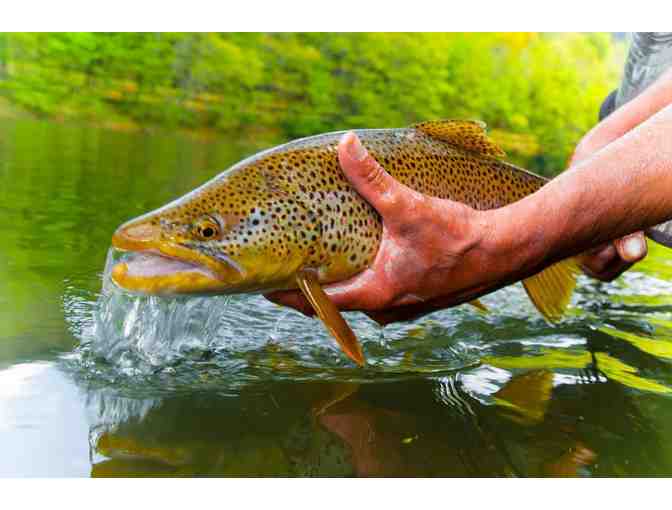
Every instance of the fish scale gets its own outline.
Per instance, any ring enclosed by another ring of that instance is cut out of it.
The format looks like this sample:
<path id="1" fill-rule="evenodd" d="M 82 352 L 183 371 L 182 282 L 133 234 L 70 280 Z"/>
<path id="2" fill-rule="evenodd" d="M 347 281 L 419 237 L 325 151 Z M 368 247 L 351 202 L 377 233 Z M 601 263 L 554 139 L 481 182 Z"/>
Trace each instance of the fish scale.
<path id="1" fill-rule="evenodd" d="M 320 281 L 325 282 L 338 281 L 364 269 L 370 265 L 378 249 L 382 232 L 380 217 L 347 182 L 340 167 L 336 149 L 342 133 L 331 133 L 294 141 L 244 161 L 191 197 L 193 201 L 175 209 L 168 216 L 187 222 L 212 209 L 220 211 L 220 215 L 234 216 L 239 226 L 229 231 L 217 248 L 225 247 L 231 257 L 241 256 L 240 246 L 271 242 L 274 246 L 273 254 L 280 257 L 289 255 L 288 244 L 297 243 L 307 246 L 312 237 L 281 235 L 292 230 L 300 232 L 308 226 L 299 213 L 297 203 L 318 217 L 321 242 L 309 262 L 320 262 Z M 362 143 L 393 177 L 412 189 L 431 196 L 459 201 L 477 209 L 496 208 L 513 202 L 539 189 L 546 180 L 507 163 L 484 156 L 477 156 L 416 129 L 398 129 L 356 130 Z M 218 183 L 227 185 L 228 194 L 216 187 Z M 277 198 L 277 194 L 287 195 L 287 199 Z M 280 225 L 273 229 L 276 219 Z"/>
<path id="2" fill-rule="evenodd" d="M 118 269 L 115 281 L 126 288 L 153 293 L 200 292 L 229 293 L 301 288 L 335 336 L 346 335 L 338 341 L 351 356 L 358 357 L 356 339 L 321 289 L 320 284 L 344 280 L 371 266 L 379 247 L 383 230 L 380 216 L 350 185 L 340 167 L 337 148 L 342 132 L 314 136 L 290 142 L 247 158 L 180 199 L 120 227 L 112 241 L 122 249 L 153 251 L 165 256 L 208 267 L 216 275 L 198 274 L 193 270 L 174 271 L 163 283 L 162 277 L 132 276 L 127 265 Z M 368 129 L 355 131 L 366 149 L 396 179 L 410 188 L 430 196 L 458 201 L 480 210 L 504 206 L 538 190 L 547 180 L 498 159 L 505 154 L 487 138 L 483 124 L 475 121 L 437 121 L 400 129 Z M 548 320 L 558 319 L 568 302 L 574 285 L 576 265 L 560 263 L 524 282 L 532 301 Z"/>

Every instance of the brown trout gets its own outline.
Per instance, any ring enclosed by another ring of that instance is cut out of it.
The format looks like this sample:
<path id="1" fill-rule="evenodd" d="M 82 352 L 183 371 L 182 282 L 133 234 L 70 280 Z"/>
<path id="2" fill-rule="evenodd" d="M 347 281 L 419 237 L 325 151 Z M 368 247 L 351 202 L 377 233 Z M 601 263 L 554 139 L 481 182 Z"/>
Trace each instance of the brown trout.
<path id="1" fill-rule="evenodd" d="M 240 162 L 183 197 L 118 227 L 111 242 L 118 249 L 133 252 L 131 257 L 113 266 L 112 278 L 120 287 L 142 293 L 164 295 L 189 293 L 220 294 L 300 289 L 348 356 L 360 365 L 365 359 L 356 337 L 320 285 L 344 280 L 367 268 L 373 261 L 382 237 L 381 217 L 350 185 L 340 167 L 336 149 L 342 133 L 329 133 L 297 140 L 259 153 Z M 395 179 L 422 193 L 467 204 L 478 210 L 502 207 L 538 190 L 547 180 L 499 159 L 506 155 L 486 136 L 484 125 L 478 121 L 445 121 L 425 122 L 408 128 L 355 130 L 364 146 Z M 575 282 L 577 264 L 572 259 L 558 263 L 523 281 L 531 300 L 547 320 L 559 320 L 569 301 Z"/>

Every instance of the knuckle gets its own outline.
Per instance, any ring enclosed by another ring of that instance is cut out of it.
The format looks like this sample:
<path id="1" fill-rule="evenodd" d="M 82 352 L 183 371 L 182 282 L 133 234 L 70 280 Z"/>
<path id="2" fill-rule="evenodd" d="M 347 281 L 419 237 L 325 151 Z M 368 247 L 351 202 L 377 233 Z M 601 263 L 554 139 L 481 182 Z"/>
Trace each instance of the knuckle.
<path id="1" fill-rule="evenodd" d="M 386 172 L 383 168 L 372 156 L 368 156 L 362 163 L 363 167 L 363 173 L 365 182 L 369 185 L 379 187 L 383 185 L 387 176 Z"/>
<path id="2" fill-rule="evenodd" d="M 584 260 L 583 264 L 591 273 L 598 274 L 602 272 L 605 268 L 607 264 L 600 259 L 596 257 L 591 257 L 593 258 L 588 258 Z"/>
<path id="3" fill-rule="evenodd" d="M 602 273 L 618 256 L 617 251 L 612 244 L 611 244 L 597 252 L 589 255 L 584 258 L 584 265 L 586 266 L 595 273 Z"/>

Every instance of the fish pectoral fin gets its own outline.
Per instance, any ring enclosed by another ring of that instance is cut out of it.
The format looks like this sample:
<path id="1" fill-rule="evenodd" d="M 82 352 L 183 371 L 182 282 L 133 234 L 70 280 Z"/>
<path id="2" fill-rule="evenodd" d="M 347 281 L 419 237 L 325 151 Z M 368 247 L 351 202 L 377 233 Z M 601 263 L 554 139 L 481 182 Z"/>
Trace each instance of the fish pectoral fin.
<path id="1" fill-rule="evenodd" d="M 304 270 L 298 273 L 297 278 L 297 283 L 300 289 L 308 300 L 318 316 L 335 339 L 345 354 L 356 363 L 361 366 L 365 365 L 365 360 L 361 346 L 355 334 L 342 316 L 340 312 L 321 287 L 321 286 L 314 271 Z"/>
<path id="2" fill-rule="evenodd" d="M 430 121 L 417 124 L 411 127 L 419 130 L 432 137 L 443 141 L 449 144 L 462 149 L 479 155 L 497 158 L 503 158 L 507 155 L 499 146 L 489 139 L 486 133 L 486 126 L 483 122 L 472 120 L 440 120 L 438 121 Z"/>
<path id="3" fill-rule="evenodd" d="M 489 310 L 480 300 L 476 299 L 469 302 L 468 304 L 474 307 L 480 311 L 484 313 L 488 313 L 490 311 Z"/>
<path id="4" fill-rule="evenodd" d="M 576 259 L 568 259 L 550 266 L 539 273 L 522 281 L 526 292 L 537 309 L 548 321 L 553 322 L 560 320 L 570 301 L 576 282 L 577 275 L 580 274 L 580 267 Z"/>

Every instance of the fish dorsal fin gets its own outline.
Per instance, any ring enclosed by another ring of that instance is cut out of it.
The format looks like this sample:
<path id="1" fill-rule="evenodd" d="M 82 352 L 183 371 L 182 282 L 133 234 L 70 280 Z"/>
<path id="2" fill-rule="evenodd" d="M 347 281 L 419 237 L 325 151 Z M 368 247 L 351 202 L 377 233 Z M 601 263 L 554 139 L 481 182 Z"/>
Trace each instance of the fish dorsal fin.
<path id="1" fill-rule="evenodd" d="M 320 284 L 314 271 L 306 270 L 301 270 L 297 275 L 297 284 L 319 317 L 336 340 L 345 354 L 356 363 L 362 367 L 365 363 L 364 356 L 359 341 L 352 330 L 342 316 L 338 309 L 325 293 Z"/>
<path id="2" fill-rule="evenodd" d="M 413 125 L 413 127 L 434 138 L 441 140 L 453 146 L 479 155 L 497 158 L 502 158 L 506 156 L 505 152 L 491 140 L 488 137 L 486 133 L 486 126 L 482 121 L 468 120 L 442 120 L 438 121 L 429 121 Z"/>
<path id="3" fill-rule="evenodd" d="M 558 321 L 562 316 L 569 302 L 576 283 L 576 278 L 580 271 L 580 267 L 576 259 L 568 259 L 550 266 L 539 273 L 524 280 L 523 284 L 528 295 L 539 312 L 550 322 Z"/>

